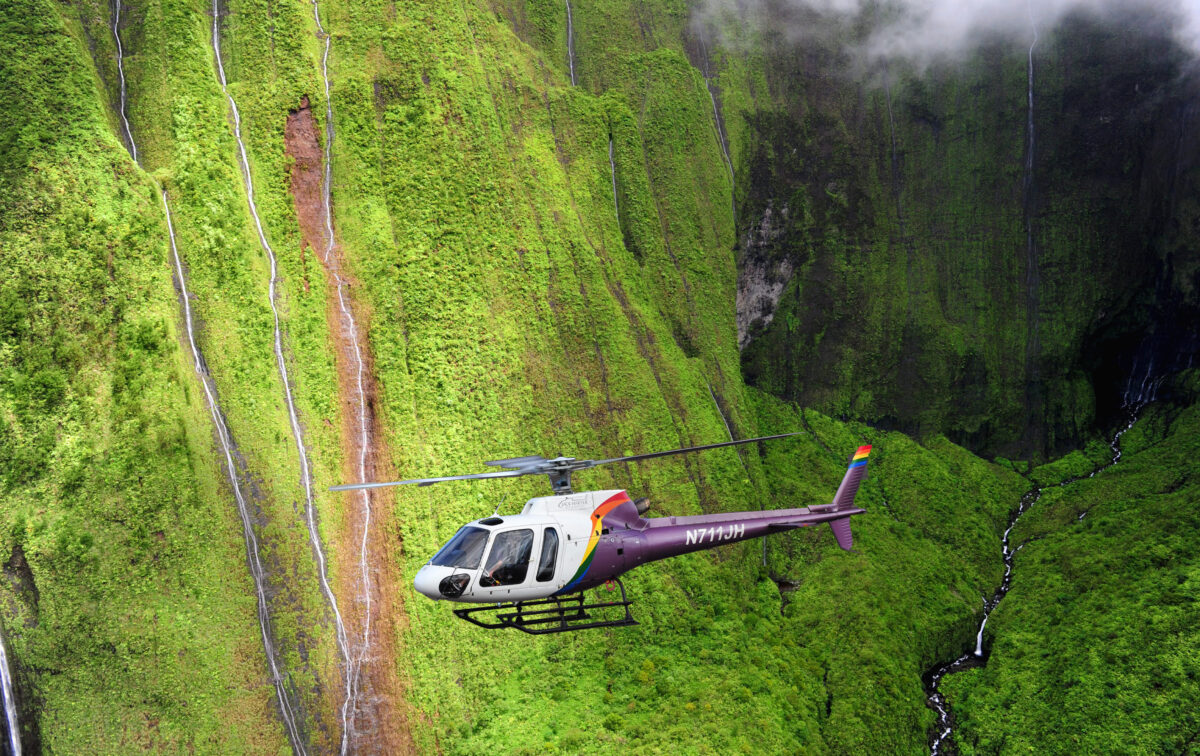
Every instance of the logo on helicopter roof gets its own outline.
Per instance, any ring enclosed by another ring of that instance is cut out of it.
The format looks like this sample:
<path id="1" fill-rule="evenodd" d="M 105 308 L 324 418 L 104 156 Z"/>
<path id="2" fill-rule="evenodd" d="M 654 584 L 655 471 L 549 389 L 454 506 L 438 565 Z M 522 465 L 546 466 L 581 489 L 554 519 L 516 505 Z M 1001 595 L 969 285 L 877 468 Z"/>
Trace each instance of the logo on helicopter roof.
<path id="1" fill-rule="evenodd" d="M 590 497 L 584 496 L 573 496 L 562 499 L 558 503 L 557 508 L 560 510 L 580 510 L 590 508 Z"/>

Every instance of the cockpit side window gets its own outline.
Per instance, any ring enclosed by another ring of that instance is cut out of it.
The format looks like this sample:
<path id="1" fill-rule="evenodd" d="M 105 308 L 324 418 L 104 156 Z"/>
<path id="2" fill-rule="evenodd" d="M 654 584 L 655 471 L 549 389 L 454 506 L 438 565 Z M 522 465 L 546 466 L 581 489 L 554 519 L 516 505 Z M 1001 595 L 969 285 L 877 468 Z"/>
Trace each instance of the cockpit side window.
<path id="1" fill-rule="evenodd" d="M 490 552 L 484 563 L 484 574 L 479 582 L 485 585 L 515 585 L 525 582 L 531 557 L 534 534 L 531 529 L 521 529 L 502 532 L 496 535 Z M 484 582 L 484 577 L 491 579 Z"/>
<path id="2" fill-rule="evenodd" d="M 460 529 L 456 535 L 431 559 L 430 564 L 437 566 L 458 567 L 466 569 L 474 569 L 478 567 L 490 532 L 483 528 L 467 526 Z"/>
<path id="3" fill-rule="evenodd" d="M 551 581 L 554 576 L 557 551 L 559 540 L 556 530 L 547 527 L 544 532 L 538 571 L 536 575 L 537 581 Z"/>

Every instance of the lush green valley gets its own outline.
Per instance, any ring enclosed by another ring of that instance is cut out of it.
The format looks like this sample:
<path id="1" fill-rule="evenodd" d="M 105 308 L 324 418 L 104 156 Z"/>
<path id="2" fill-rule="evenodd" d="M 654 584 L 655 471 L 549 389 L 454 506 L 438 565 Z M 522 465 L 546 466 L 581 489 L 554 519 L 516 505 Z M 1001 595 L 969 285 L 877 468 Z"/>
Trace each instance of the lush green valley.
<path id="1" fill-rule="evenodd" d="M 1182 51 L 1141 70 L 1158 29 L 1114 51 L 1102 26 L 1063 27 L 1046 49 L 1045 136 L 1037 170 L 1047 190 L 1036 207 L 1044 277 L 1036 317 L 1040 348 L 1031 351 L 1022 197 L 1023 49 L 994 42 L 961 68 L 883 72 L 888 84 L 830 75 L 843 60 L 830 40 L 808 49 L 732 19 L 697 26 L 684 0 L 577 2 L 569 44 L 565 7 L 556 3 L 319 1 L 330 40 L 328 102 L 314 4 L 297 0 L 10 1 L 0 7 L 0 634 L 12 664 L 24 752 L 785 753 L 925 753 L 934 721 L 921 676 L 973 643 L 984 596 L 1001 581 L 1000 538 L 1023 491 L 1091 468 L 1137 360 L 1196 352 L 1195 150 Z M 1196 371 L 1158 363 L 1159 401 L 1125 437 L 1127 459 L 1099 476 L 1055 490 L 1019 524 L 1018 582 L 988 626 L 989 664 L 946 680 L 966 753 L 1063 748 L 1057 724 L 1068 715 L 1084 750 L 1195 751 L 1196 447 Z M 547 493 L 543 479 L 456 483 L 358 498 L 326 489 L 356 477 L 364 437 L 370 477 L 399 478 L 480 471 L 483 461 L 522 454 L 617 456 L 794 430 L 798 438 L 580 473 L 575 485 L 648 495 L 658 516 L 826 503 L 856 445 L 873 444 L 853 552 L 842 552 L 823 526 L 647 565 L 625 579 L 639 626 L 541 637 L 476 629 L 412 590 L 414 573 L 463 523 Z M 1094 163 L 1072 150 L 1072 136 L 1112 114 L 1095 111 L 1115 58 L 1146 88 L 1111 131 L 1088 132 Z M 312 188 L 330 132 L 332 258 L 300 187 Z M 748 275 L 785 278 L 770 325 L 738 303 Z M 223 92 L 213 52 L 214 11 L 228 89 Z M 172 231 L 187 289 L 186 311 L 173 261 Z M 354 396 L 353 351 L 369 374 Z"/>

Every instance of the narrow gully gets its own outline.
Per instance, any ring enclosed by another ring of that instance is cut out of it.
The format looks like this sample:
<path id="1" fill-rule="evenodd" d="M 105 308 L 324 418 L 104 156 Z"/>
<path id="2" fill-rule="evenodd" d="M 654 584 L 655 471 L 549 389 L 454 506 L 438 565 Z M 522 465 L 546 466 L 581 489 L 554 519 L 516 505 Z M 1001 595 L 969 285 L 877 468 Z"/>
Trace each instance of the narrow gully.
<path id="1" fill-rule="evenodd" d="M 6 647 L 4 641 L 3 632 L 0 632 L 0 691 L 3 695 L 3 702 L 5 713 L 5 723 L 7 731 L 7 742 L 12 756 L 22 756 L 22 747 L 20 737 L 20 726 L 14 691 L 13 680 Z"/>
<path id="2" fill-rule="evenodd" d="M 610 132 L 608 144 L 608 155 L 610 167 L 615 215 L 619 226 L 620 222 L 619 205 L 617 187 L 617 181 L 614 154 L 614 141 Z"/>
<path id="3" fill-rule="evenodd" d="M 1010 536 L 1020 518 L 1041 499 L 1042 493 L 1050 488 L 1067 486 L 1084 478 L 1074 477 L 1053 485 L 1035 488 L 1023 494 L 1002 538 L 1002 555 L 1004 574 L 1000 585 L 991 596 L 983 598 L 983 616 L 976 636 L 974 648 L 953 660 L 934 667 L 925 674 L 927 705 L 937 713 L 937 719 L 930 735 L 930 755 L 935 756 L 945 753 L 953 753 L 953 722 L 951 708 L 939 689 L 941 681 L 948 675 L 968 669 L 985 665 L 987 660 L 983 647 L 983 633 L 990 616 L 1011 588 L 1014 556 L 1029 542 L 1022 543 L 1015 548 L 1011 547 Z M 1093 469 L 1085 478 L 1091 478 L 1103 471 L 1118 464 L 1121 458 L 1120 439 L 1134 424 L 1144 403 L 1131 407 L 1128 422 L 1115 433 L 1109 443 L 1112 454 L 1110 461 Z M 1084 511 L 1076 520 L 1082 520 L 1088 511 Z"/>
<path id="4" fill-rule="evenodd" d="M 368 464 L 374 444 L 371 435 L 371 418 L 368 412 L 366 362 L 359 328 L 349 299 L 347 279 L 342 275 L 333 224 L 331 203 L 332 167 L 332 145 L 335 138 L 332 91 L 328 65 L 333 39 L 322 23 L 318 1 L 312 0 L 313 16 L 323 47 L 321 67 L 325 99 L 325 132 L 321 194 L 321 210 L 324 235 L 322 262 L 335 283 L 340 319 L 338 325 L 343 341 L 350 346 L 349 354 L 354 376 L 352 394 L 355 408 L 354 429 L 357 439 L 357 482 L 368 482 Z M 371 675 L 367 675 L 364 692 L 363 666 L 373 654 L 372 631 L 373 609 L 369 548 L 372 520 L 372 493 L 365 489 L 359 492 L 361 530 L 358 559 L 359 576 L 355 594 L 361 608 L 361 645 L 353 652 L 346 647 L 346 693 L 341 713 L 343 727 L 342 754 L 359 744 L 360 715 L 374 721 L 376 712 L 370 701 L 374 692 L 370 688 Z M 367 721 L 365 729 L 379 732 L 379 722 Z"/>
<path id="5" fill-rule="evenodd" d="M 121 0 L 115 0 L 112 29 L 117 55 L 117 62 L 119 78 L 119 112 L 127 145 L 134 162 L 140 164 L 136 144 L 132 134 L 127 115 L 127 84 L 123 65 L 124 51 L 119 32 L 120 18 L 122 7 Z"/>
<path id="6" fill-rule="evenodd" d="M 709 53 L 702 29 L 699 34 L 699 38 L 702 73 L 713 111 L 718 140 L 731 182 L 731 202 L 734 221 L 736 226 L 737 216 L 736 197 L 733 192 L 735 177 L 728 145 L 728 140 L 724 127 L 717 101 L 714 86 L 709 68 Z"/>
<path id="7" fill-rule="evenodd" d="M 204 391 L 205 399 L 225 462 L 225 470 L 234 494 L 242 526 L 248 566 L 256 591 L 256 611 L 269 671 L 287 736 L 294 753 L 306 753 L 300 722 L 287 689 L 287 678 L 282 668 L 271 625 L 267 595 L 267 579 L 259 543 L 252 525 L 251 507 L 242 488 L 234 458 L 234 443 L 218 401 L 215 387 L 195 338 L 195 331 L 185 273 L 179 256 L 168 194 L 165 190 L 160 190 L 166 220 L 176 286 L 180 297 L 186 333 L 195 371 Z M 127 120 L 128 90 L 123 66 L 124 49 L 119 32 L 120 0 L 115 1 L 112 29 L 116 48 L 120 88 L 120 114 L 131 158 L 140 166 L 136 144 Z"/>

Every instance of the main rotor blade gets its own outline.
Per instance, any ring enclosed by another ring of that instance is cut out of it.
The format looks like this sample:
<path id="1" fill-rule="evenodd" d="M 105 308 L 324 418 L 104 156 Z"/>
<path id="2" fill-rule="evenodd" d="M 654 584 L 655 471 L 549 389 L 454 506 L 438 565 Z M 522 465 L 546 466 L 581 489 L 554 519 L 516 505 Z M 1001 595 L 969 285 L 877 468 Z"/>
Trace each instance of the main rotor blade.
<path id="1" fill-rule="evenodd" d="M 783 434 L 725 442 L 707 445 L 677 449 L 673 450 L 592 461 L 590 466 L 594 466 L 616 462 L 640 460 L 710 449 L 750 443 L 781 438 L 802 434 L 805 432 L 792 432 Z"/>
<path id="2" fill-rule="evenodd" d="M 431 485 L 435 483 L 460 480 L 500 478 L 522 476 L 530 473 L 524 470 L 513 470 L 463 475 L 412 479 L 397 481 L 337 485 L 329 488 L 330 491 L 339 491 L 380 488 L 409 484 L 416 484 L 422 486 Z"/>

